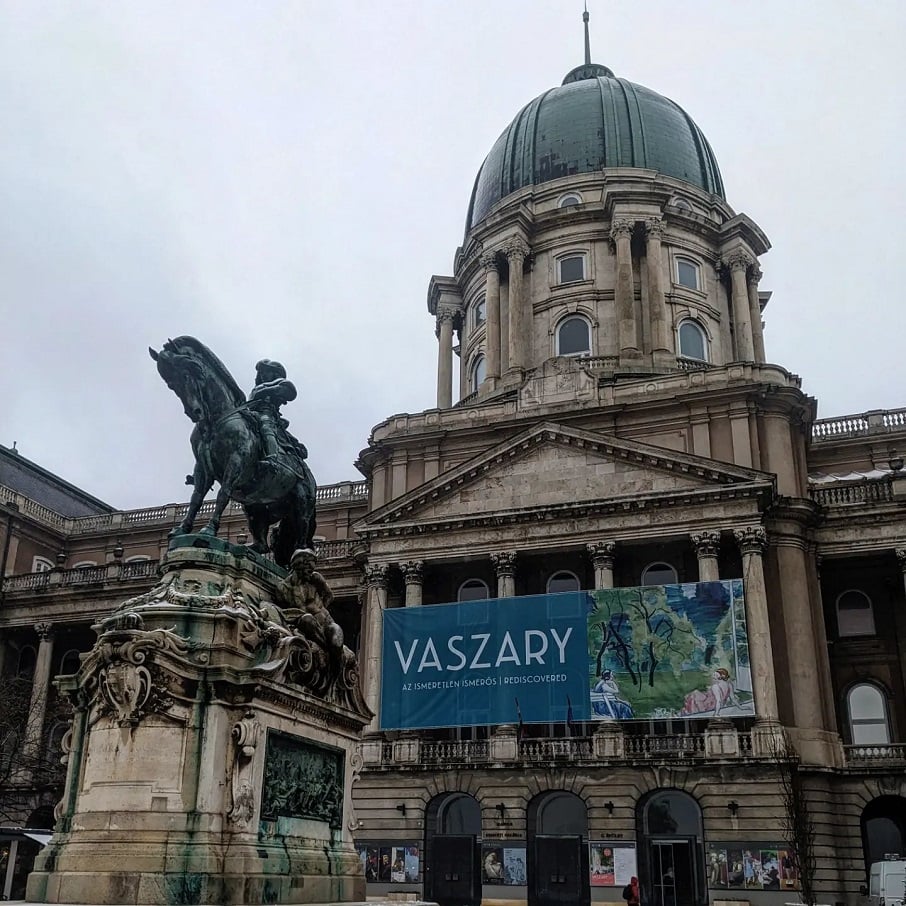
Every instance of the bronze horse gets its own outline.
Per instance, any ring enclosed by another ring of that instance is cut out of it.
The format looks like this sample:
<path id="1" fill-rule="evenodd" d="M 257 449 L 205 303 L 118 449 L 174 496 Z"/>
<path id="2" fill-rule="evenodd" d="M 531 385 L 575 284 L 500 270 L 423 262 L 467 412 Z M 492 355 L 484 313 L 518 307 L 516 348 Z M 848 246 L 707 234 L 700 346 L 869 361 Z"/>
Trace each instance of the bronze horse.
<path id="1" fill-rule="evenodd" d="M 195 459 L 191 500 L 185 517 L 170 533 L 171 537 L 190 533 L 201 504 L 216 480 L 220 484 L 212 516 L 200 533 L 216 537 L 224 509 L 231 499 L 243 504 L 252 538 L 251 549 L 264 555 L 272 548 L 275 562 L 287 568 L 294 549 L 313 547 L 316 488 L 314 477 L 301 455 L 280 454 L 275 461 L 265 460 L 258 418 L 247 406 L 246 397 L 226 368 L 212 352 L 195 338 L 185 336 L 167 341 L 159 352 L 148 348 L 161 376 L 182 401 L 186 415 L 196 424 L 191 435 L 191 444 Z M 269 526 L 279 522 L 279 526 L 273 531 L 269 548 L 267 536 Z"/>

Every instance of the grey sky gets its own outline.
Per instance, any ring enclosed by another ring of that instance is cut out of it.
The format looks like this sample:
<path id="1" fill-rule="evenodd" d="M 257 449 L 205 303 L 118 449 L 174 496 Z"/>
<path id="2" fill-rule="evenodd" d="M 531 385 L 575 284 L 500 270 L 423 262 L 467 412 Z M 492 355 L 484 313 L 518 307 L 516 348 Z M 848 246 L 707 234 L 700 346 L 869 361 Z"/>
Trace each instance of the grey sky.
<path id="1" fill-rule="evenodd" d="M 520 0 L 313 3 L 160 2 L 104 3 L 7 0 L 0 7 L 0 326 L 0 441 L 118 507 L 133 507 L 186 499 L 190 424 L 146 354 L 169 336 L 193 333 L 213 348 L 243 386 L 250 386 L 258 357 L 281 359 L 301 393 L 286 411 L 321 484 L 359 477 L 352 463 L 374 424 L 394 413 L 431 407 L 435 399 L 436 343 L 424 300 L 431 273 L 450 274 L 475 173 L 494 140 L 526 102 L 555 84 L 582 59 L 581 3 Z M 681 103 L 708 136 L 721 168 L 731 206 L 755 218 L 775 246 L 763 260 L 763 288 L 775 292 L 766 315 L 768 358 L 802 375 L 823 416 L 906 405 L 902 272 L 904 212 L 903 164 L 906 4 L 776 1 L 754 3 L 590 0 L 593 59 Z"/>

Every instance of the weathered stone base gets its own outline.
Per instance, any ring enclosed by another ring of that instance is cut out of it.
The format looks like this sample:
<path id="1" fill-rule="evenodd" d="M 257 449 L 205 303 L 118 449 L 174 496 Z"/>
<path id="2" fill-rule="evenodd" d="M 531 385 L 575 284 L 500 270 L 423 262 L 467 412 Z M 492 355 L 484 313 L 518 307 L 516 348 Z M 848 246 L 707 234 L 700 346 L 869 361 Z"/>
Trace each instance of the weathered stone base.
<path id="1" fill-rule="evenodd" d="M 37 858 L 27 886 L 27 899 L 33 902 L 136 906 L 348 903 L 365 899 L 365 879 L 352 839 L 351 785 L 361 763 L 358 745 L 362 727 L 371 716 L 349 691 L 358 678 L 352 671 L 329 683 L 318 669 L 318 651 L 287 627 L 282 610 L 275 606 L 273 568 L 200 541 L 200 547 L 182 545 L 164 559 L 162 583 L 152 592 L 128 601 L 95 628 L 100 638 L 76 675 L 60 679 L 61 688 L 75 703 L 67 779 L 54 836 Z"/>
<path id="2" fill-rule="evenodd" d="M 246 904 L 347 902 L 365 898 L 365 885 L 356 851 L 350 846 L 327 847 L 321 840 L 286 839 L 283 843 L 226 842 L 211 834 L 206 842 L 188 839 L 184 833 L 165 836 L 137 834 L 139 840 L 128 844 L 118 832 L 99 834 L 78 833 L 78 842 L 68 839 L 72 835 L 60 835 L 40 856 L 28 880 L 27 899 L 40 902 L 129 906 L 136 904 L 222 904 L 228 906 Z"/>

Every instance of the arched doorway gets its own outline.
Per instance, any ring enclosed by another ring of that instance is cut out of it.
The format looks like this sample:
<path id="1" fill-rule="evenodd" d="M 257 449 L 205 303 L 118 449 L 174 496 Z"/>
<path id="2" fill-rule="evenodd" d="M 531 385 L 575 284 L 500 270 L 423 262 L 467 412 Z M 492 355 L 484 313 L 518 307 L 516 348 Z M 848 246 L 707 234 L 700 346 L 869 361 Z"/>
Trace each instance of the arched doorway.
<path id="1" fill-rule="evenodd" d="M 480 906 L 481 898 L 480 857 L 481 812 L 477 800 L 468 794 L 454 792 L 440 795 L 431 800 L 426 810 L 424 854 L 425 898 L 442 906 Z"/>
<path id="2" fill-rule="evenodd" d="M 537 796 L 529 804 L 527 816 L 528 878 L 528 906 L 555 906 L 560 903 L 581 906 L 590 903 L 590 891 L 588 857 L 588 825 L 586 804 L 579 796 L 563 791 L 552 791 Z"/>
<path id="3" fill-rule="evenodd" d="M 889 795 L 877 798 L 868 803 L 862 813 L 861 826 L 866 875 L 871 864 L 884 860 L 886 854 L 895 853 L 902 854 L 906 853 L 906 798 L 899 796 Z"/>
<path id="4" fill-rule="evenodd" d="M 692 796 L 677 790 L 661 790 L 647 795 L 639 804 L 637 811 L 637 837 L 639 842 L 640 878 L 643 902 L 656 906 L 696 906 L 707 902 L 707 894 L 704 882 L 704 853 L 701 808 Z"/>

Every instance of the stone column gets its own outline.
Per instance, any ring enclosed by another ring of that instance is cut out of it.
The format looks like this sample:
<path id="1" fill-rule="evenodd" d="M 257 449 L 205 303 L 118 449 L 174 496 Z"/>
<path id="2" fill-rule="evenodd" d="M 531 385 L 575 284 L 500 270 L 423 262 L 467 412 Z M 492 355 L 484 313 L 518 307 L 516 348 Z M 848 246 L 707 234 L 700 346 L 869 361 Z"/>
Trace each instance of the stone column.
<path id="1" fill-rule="evenodd" d="M 648 285 L 648 294 L 651 322 L 651 334 L 652 350 L 655 355 L 659 354 L 663 357 L 671 355 L 671 344 L 669 340 L 668 315 L 663 286 L 662 236 L 664 231 L 664 224 L 662 218 L 652 218 L 645 221 L 646 241 L 646 254 Z"/>
<path id="2" fill-rule="evenodd" d="M 635 317 L 634 292 L 631 253 L 631 237 L 634 226 L 633 220 L 618 219 L 613 221 L 611 229 L 611 237 L 615 243 L 616 259 L 615 306 L 617 314 L 620 355 L 635 358 L 639 356 L 638 327 Z"/>
<path id="3" fill-rule="evenodd" d="M 404 576 L 405 586 L 405 607 L 416 606 L 422 605 L 423 578 L 425 563 L 423 560 L 405 562 L 400 565 Z"/>
<path id="4" fill-rule="evenodd" d="M 486 377 L 490 380 L 498 379 L 501 374 L 500 356 L 501 346 L 500 295 L 500 283 L 497 258 L 496 253 L 486 254 L 482 259 L 482 263 L 486 270 L 486 289 L 485 293 L 486 311 Z"/>
<path id="5" fill-rule="evenodd" d="M 34 625 L 40 641 L 36 661 L 28 716 L 22 750 L 22 756 L 25 771 L 31 770 L 29 766 L 40 754 L 43 748 L 42 735 L 52 671 L 53 649 L 53 628 L 51 623 L 43 622 Z"/>
<path id="6" fill-rule="evenodd" d="M 516 551 L 505 551 L 492 554 L 491 559 L 497 574 L 497 597 L 502 598 L 515 596 L 515 573 Z"/>
<path id="7" fill-rule="evenodd" d="M 763 553 L 767 544 L 766 534 L 762 526 L 749 526 L 733 531 L 742 555 L 749 649 L 749 657 L 756 711 L 759 720 L 777 722 L 778 710 L 768 609 L 763 567 Z"/>
<path id="8" fill-rule="evenodd" d="M 747 286 L 751 326 L 755 361 L 761 363 L 766 361 L 760 302 L 758 296 L 758 285 L 762 276 L 762 271 L 756 261 L 749 270 Z"/>
<path id="9" fill-rule="evenodd" d="M 452 354 L 453 323 L 454 313 L 449 309 L 439 309 L 437 315 L 437 322 L 436 333 L 439 341 L 438 352 L 437 408 L 450 408 L 452 404 Z"/>
<path id="10" fill-rule="evenodd" d="M 746 271 L 752 263 L 750 256 L 740 250 L 731 254 L 725 261 L 731 276 L 731 302 L 733 317 L 735 344 L 735 361 L 754 361 L 754 353 L 748 291 L 746 283 Z"/>
<path id="11" fill-rule="evenodd" d="M 508 315 L 509 321 L 508 344 L 508 371 L 520 377 L 528 361 L 528 332 L 527 324 L 531 324 L 531 301 L 524 298 L 523 275 L 523 265 L 528 253 L 528 246 L 520 239 L 515 239 L 508 244 L 506 251 L 509 267 L 509 280 Z"/>
<path id="12" fill-rule="evenodd" d="M 382 653 L 383 619 L 383 612 L 387 604 L 387 583 L 389 568 L 386 564 L 367 565 L 365 572 L 366 592 L 366 609 L 364 623 L 364 636 L 361 647 L 360 664 L 363 680 L 363 692 L 367 703 L 376 715 L 367 729 L 371 731 L 377 730 L 379 723 L 380 681 L 380 670 Z"/>
<path id="13" fill-rule="evenodd" d="M 587 543 L 586 548 L 592 561 L 595 573 L 595 589 L 614 588 L 614 575 L 613 577 L 615 543 L 606 541 Z"/>
<path id="14" fill-rule="evenodd" d="M 695 548 L 698 561 L 699 577 L 699 582 L 710 582 L 719 580 L 718 556 L 720 536 L 718 531 L 706 531 L 690 535 L 692 543 Z"/>

